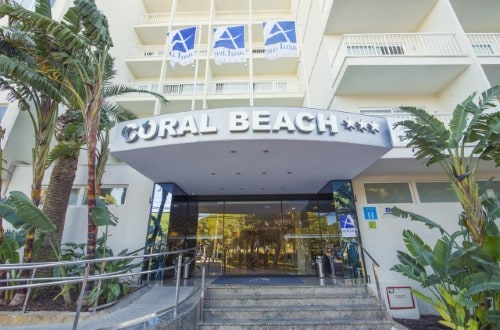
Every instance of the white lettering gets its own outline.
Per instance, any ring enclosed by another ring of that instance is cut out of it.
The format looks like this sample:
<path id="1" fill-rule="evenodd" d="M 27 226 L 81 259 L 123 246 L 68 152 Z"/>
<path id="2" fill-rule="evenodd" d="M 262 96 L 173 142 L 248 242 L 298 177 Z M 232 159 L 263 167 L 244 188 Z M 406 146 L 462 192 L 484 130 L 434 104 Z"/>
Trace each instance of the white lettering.
<path id="1" fill-rule="evenodd" d="M 333 135 L 338 133 L 338 128 L 336 118 L 334 115 L 327 115 L 325 118 L 325 114 L 317 114 L 317 127 L 318 133 L 322 134 L 327 131 L 326 130 L 327 125 L 329 128 L 330 135 Z"/>
<path id="2" fill-rule="evenodd" d="M 209 124 L 209 118 L 207 113 L 201 115 L 200 133 L 204 134 L 211 133 L 216 133 L 217 131 L 217 127 L 214 126 L 210 127 Z"/>
<path id="3" fill-rule="evenodd" d="M 309 133 L 313 131 L 315 127 L 314 123 L 311 122 L 313 122 L 315 118 L 313 114 L 305 112 L 301 112 L 296 115 L 295 121 L 295 125 L 300 132 Z"/>
<path id="4" fill-rule="evenodd" d="M 278 131 L 282 129 L 286 129 L 290 132 L 294 132 L 295 130 L 294 125 L 293 127 L 293 122 L 290 118 L 287 112 L 283 111 L 279 111 L 275 122 L 273 126 L 273 131 Z"/>
<path id="5" fill-rule="evenodd" d="M 175 128 L 177 127 L 178 123 L 176 119 L 174 118 L 164 118 L 160 120 L 159 127 L 159 131 L 158 136 L 162 138 L 166 138 L 168 136 L 174 137 L 178 135 Z"/>
<path id="6" fill-rule="evenodd" d="M 138 128 L 137 124 L 133 123 L 125 126 L 122 130 L 121 134 L 127 143 L 131 143 L 135 142 L 138 138 L 138 136 L 137 132 Z"/>
<path id="7" fill-rule="evenodd" d="M 157 135 L 158 131 L 158 125 L 156 122 L 148 120 L 141 125 L 138 132 L 139 137 L 145 140 L 150 140 L 154 139 Z"/>
<path id="8" fill-rule="evenodd" d="M 229 128 L 231 132 L 243 132 L 248 130 L 249 128 L 248 113 L 244 112 L 230 112 L 229 115 Z"/>
<path id="9" fill-rule="evenodd" d="M 252 113 L 252 123 L 253 131 L 269 131 L 271 130 L 270 121 L 270 112 L 268 111 L 255 111 L 253 112 Z"/>
<path id="10" fill-rule="evenodd" d="M 199 132 L 196 123 L 192 115 L 186 115 L 179 124 L 178 133 L 180 136 L 184 136 L 186 133 L 199 134 Z"/>

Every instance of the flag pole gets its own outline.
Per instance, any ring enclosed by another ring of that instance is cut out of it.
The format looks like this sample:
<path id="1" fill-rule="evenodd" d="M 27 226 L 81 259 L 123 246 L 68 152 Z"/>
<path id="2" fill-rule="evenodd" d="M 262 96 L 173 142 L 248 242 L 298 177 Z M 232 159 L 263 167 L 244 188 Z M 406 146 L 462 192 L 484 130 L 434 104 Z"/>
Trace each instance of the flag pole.
<path id="1" fill-rule="evenodd" d="M 200 26 L 199 24 L 197 33 L 198 39 L 196 53 L 195 51 L 196 56 L 195 63 L 194 74 L 193 93 L 192 98 L 191 111 L 195 111 L 196 91 L 198 75 L 199 60 L 200 56 L 201 38 L 201 24 Z"/>
<path id="2" fill-rule="evenodd" d="M 248 55 L 249 61 L 248 70 L 249 78 L 250 104 L 249 104 L 252 108 L 254 105 L 254 83 L 253 60 L 253 55 L 254 57 L 253 50 L 253 15 L 252 0 L 249 0 L 249 27 L 248 31 L 249 45 L 249 57 Z"/>
<path id="3" fill-rule="evenodd" d="M 166 74 L 167 63 L 168 47 L 168 35 L 171 31 L 173 20 L 177 5 L 177 0 L 173 0 L 172 7 L 169 20 L 167 31 L 165 38 L 165 44 L 162 58 L 159 81 L 156 93 L 162 94 L 162 88 L 164 77 Z M 160 101 L 156 98 L 154 111 L 153 115 L 155 116 L 160 115 L 161 109 L 161 105 Z"/>
<path id="4" fill-rule="evenodd" d="M 304 89 L 306 97 L 306 107 L 311 107 L 310 97 L 309 93 L 308 76 L 306 67 L 305 62 L 305 54 L 303 51 L 304 47 L 303 46 L 303 40 L 301 32 L 301 25 L 299 21 L 297 21 L 297 26 L 298 28 L 296 29 L 297 39 L 300 40 L 299 59 L 302 70 Z"/>

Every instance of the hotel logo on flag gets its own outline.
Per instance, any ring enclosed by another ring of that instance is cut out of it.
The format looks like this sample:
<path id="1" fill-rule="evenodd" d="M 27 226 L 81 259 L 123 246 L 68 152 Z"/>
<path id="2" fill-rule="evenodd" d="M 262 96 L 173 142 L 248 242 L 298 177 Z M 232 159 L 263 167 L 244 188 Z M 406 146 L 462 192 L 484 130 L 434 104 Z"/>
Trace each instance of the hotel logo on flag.
<path id="1" fill-rule="evenodd" d="M 229 62 L 245 62 L 245 50 L 244 29 L 244 25 L 234 26 L 218 27 L 214 28 L 214 42 L 213 46 L 215 63 L 218 65 Z"/>
<path id="2" fill-rule="evenodd" d="M 188 65 L 194 63 L 194 47 L 196 32 L 196 27 L 191 27 L 189 28 L 174 30 L 170 31 L 167 35 L 170 46 L 170 63 L 173 69 L 177 63 L 181 65 Z"/>
<path id="3" fill-rule="evenodd" d="M 271 21 L 263 23 L 263 27 L 266 59 L 273 60 L 282 57 L 298 57 L 298 50 L 296 34 L 295 23 L 294 21 Z"/>

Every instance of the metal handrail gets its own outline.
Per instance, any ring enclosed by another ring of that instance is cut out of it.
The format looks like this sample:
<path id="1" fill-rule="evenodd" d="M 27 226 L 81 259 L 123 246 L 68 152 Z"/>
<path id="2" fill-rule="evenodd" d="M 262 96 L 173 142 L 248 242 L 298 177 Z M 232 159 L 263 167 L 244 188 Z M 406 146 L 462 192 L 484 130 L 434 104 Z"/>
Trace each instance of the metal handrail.
<path id="1" fill-rule="evenodd" d="M 176 317 L 179 298 L 180 277 L 182 276 L 182 267 L 190 261 L 183 262 L 183 255 L 197 251 L 193 248 L 164 252 L 137 255 L 117 256 L 87 260 L 66 261 L 52 262 L 43 262 L 24 264 L 0 264 L 0 271 L 20 270 L 33 270 L 31 278 L 11 278 L 0 281 L 4 286 L 0 286 L 0 292 L 8 290 L 29 289 L 23 305 L 23 312 L 25 312 L 31 289 L 37 287 L 42 287 L 75 283 L 81 283 L 82 287 L 79 296 L 73 324 L 73 329 L 77 329 L 85 291 L 88 283 L 108 279 L 135 276 L 162 272 L 176 268 L 176 296 L 174 308 L 174 314 Z M 85 265 L 85 270 L 82 276 L 70 276 L 54 278 L 35 278 L 34 275 L 38 269 L 44 268 L 63 267 L 75 266 L 76 265 Z M 104 274 L 92 275 L 90 273 L 91 265 L 102 262 L 107 262 L 123 260 L 133 260 L 138 259 L 141 260 L 119 271 Z M 165 257 L 170 255 L 177 256 L 178 260 L 177 265 L 162 267 L 152 270 L 148 266 L 148 270 L 133 271 L 134 268 L 138 268 L 145 260 L 150 261 L 156 257 Z M 137 252 L 146 249 L 152 246 L 146 246 L 133 252 Z M 15 285 L 8 285 L 13 283 Z"/>
<path id="2" fill-rule="evenodd" d="M 368 256 L 372 262 L 372 268 L 374 276 L 375 283 L 376 285 L 378 298 L 380 307 L 382 308 L 382 298 L 379 279 L 378 268 L 381 266 L 364 247 L 361 243 L 357 242 L 356 242 L 362 250 L 366 256 Z"/>

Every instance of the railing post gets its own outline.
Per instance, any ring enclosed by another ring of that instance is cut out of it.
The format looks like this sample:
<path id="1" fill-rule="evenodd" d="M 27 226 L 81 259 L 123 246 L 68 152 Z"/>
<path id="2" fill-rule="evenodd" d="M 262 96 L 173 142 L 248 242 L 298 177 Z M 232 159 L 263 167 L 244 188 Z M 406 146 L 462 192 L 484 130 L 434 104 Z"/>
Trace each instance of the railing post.
<path id="1" fill-rule="evenodd" d="M 24 302 L 23 306 L 22 313 L 25 313 L 26 311 L 27 306 L 28 302 L 31 292 L 31 286 L 30 286 L 27 291 L 27 293 Z M 36 272 L 37 268 L 34 268 L 32 274 L 31 279 L 29 282 L 29 284 L 32 284 L 35 277 Z"/>
<path id="2" fill-rule="evenodd" d="M 89 275 L 90 269 L 90 263 L 87 263 L 85 269 L 84 275 L 82 283 L 82 286 L 78 301 L 77 308 L 72 329 L 75 330 L 77 329 L 80 314 L 82 306 L 85 291 Z"/>
<path id="3" fill-rule="evenodd" d="M 177 269 L 176 288 L 175 297 L 174 314 L 174 318 L 177 317 L 177 310 L 179 298 L 180 286 L 180 281 L 182 274 L 182 262 L 183 254 L 181 251 L 178 256 Z"/>
<path id="4" fill-rule="evenodd" d="M 206 259 L 205 259 L 202 264 L 202 274 L 201 291 L 200 310 L 200 318 L 199 316 L 200 321 L 203 321 L 204 300 L 205 294 L 205 285 L 206 267 Z"/>

